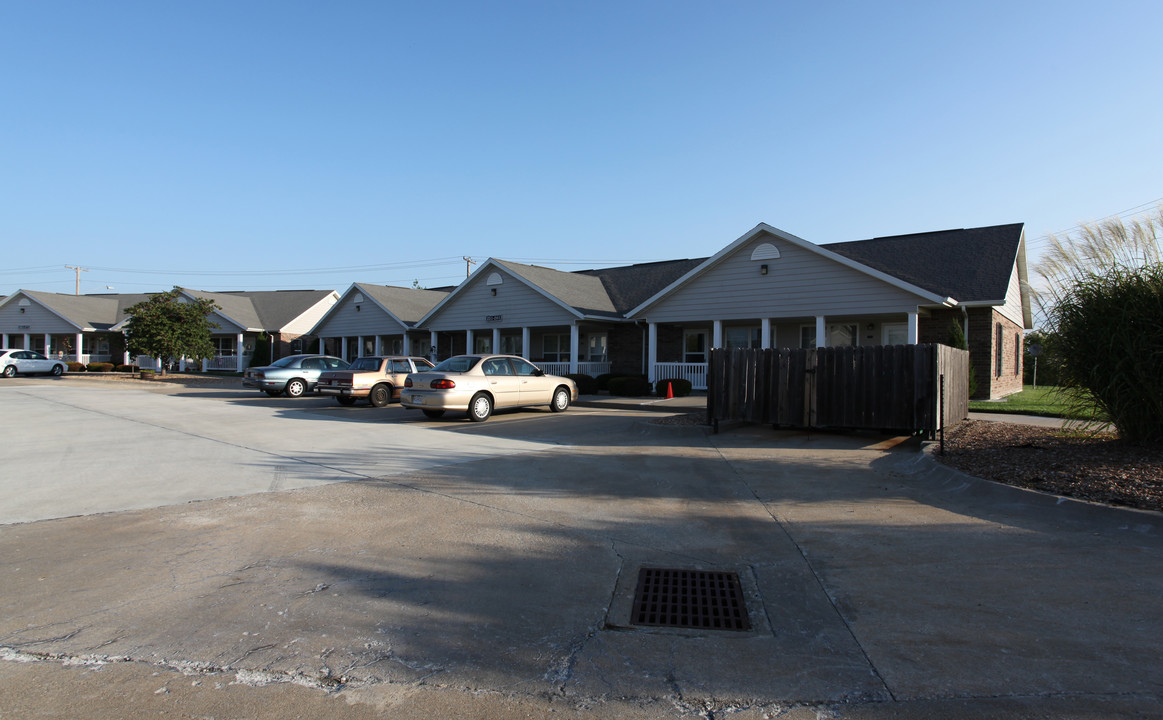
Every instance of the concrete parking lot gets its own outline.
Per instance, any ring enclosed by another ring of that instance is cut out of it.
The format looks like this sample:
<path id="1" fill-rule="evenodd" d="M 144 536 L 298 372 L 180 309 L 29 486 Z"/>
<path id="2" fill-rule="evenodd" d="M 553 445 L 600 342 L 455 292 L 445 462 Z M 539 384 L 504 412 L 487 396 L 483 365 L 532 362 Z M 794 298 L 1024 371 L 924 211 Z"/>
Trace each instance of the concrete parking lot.
<path id="1" fill-rule="evenodd" d="M 914 441 L 875 435 L 780 432 L 761 426 L 729 426 L 713 435 L 698 427 L 656 425 L 648 412 L 577 407 L 562 415 L 537 410 L 498 414 L 482 425 L 456 419 L 433 421 L 401 408 L 343 408 L 324 398 L 279 399 L 226 386 L 195 387 L 71 379 L 0 382 L 4 439 L 0 549 L 0 717 L 516 717 L 983 717 L 1158 717 L 1163 685 L 1163 518 L 1156 514 L 1100 507 L 981 482 L 933 464 Z M 638 570 L 644 566 L 737 572 L 751 629 L 739 632 L 641 627 L 629 617 Z"/>

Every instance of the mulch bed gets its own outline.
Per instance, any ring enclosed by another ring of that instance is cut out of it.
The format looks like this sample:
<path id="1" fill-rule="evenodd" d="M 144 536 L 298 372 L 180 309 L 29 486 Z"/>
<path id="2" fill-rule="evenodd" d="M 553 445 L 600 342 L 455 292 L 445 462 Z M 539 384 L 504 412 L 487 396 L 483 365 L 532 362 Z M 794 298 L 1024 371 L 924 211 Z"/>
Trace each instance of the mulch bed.
<path id="1" fill-rule="evenodd" d="M 967 420 L 946 432 L 944 456 L 933 454 L 937 460 L 973 476 L 1045 492 L 1102 503 L 1163 512 L 1163 448 L 1128 445 L 1112 435 L 1090 435 L 1051 428 L 1010 423 Z"/>

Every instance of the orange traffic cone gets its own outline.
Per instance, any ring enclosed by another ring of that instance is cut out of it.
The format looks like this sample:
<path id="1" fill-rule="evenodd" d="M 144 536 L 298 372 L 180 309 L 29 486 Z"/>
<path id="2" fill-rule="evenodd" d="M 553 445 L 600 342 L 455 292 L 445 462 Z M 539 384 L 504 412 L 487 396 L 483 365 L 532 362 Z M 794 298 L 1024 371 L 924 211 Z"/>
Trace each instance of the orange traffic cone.
<path id="1" fill-rule="evenodd" d="M 672 386 L 672 383 L 668 382 L 667 387 L 666 399 L 673 399 L 674 397 Z"/>

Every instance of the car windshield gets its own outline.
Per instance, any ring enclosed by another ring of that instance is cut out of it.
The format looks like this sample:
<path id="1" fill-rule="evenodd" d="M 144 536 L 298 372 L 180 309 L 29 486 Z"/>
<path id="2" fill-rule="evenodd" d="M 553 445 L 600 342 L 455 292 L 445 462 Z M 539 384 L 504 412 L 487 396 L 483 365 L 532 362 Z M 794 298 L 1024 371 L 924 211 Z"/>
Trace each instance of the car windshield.
<path id="1" fill-rule="evenodd" d="M 271 367 L 289 367 L 296 366 L 303 359 L 302 356 L 288 356 L 275 361 L 271 363 Z"/>
<path id="2" fill-rule="evenodd" d="M 381 362 L 380 358 L 366 357 L 362 357 L 354 360 L 349 367 L 350 370 L 361 371 L 369 370 L 373 371 L 379 369 Z"/>
<path id="3" fill-rule="evenodd" d="M 466 372 L 473 368 L 482 358 L 475 356 L 456 356 L 448 359 L 438 364 L 434 369 L 436 371 L 461 373 Z"/>

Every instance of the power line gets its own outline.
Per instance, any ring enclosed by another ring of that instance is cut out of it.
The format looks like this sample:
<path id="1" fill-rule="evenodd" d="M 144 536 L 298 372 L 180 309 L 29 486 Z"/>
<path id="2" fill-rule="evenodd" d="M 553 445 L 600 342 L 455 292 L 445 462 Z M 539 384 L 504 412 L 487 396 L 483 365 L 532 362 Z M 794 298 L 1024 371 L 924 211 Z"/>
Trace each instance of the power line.
<path id="1" fill-rule="evenodd" d="M 1128 215 L 1139 213 L 1150 206 L 1154 206 L 1163 203 L 1163 197 L 1112 214 L 1091 222 L 1082 222 L 1064 230 L 1050 233 L 1046 233 L 1038 240 L 1043 240 L 1050 235 L 1066 235 L 1080 229 L 1087 224 L 1099 223 L 1117 218 L 1122 219 Z"/>

